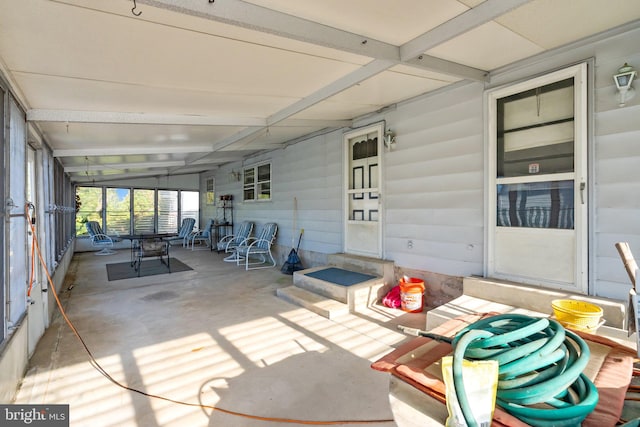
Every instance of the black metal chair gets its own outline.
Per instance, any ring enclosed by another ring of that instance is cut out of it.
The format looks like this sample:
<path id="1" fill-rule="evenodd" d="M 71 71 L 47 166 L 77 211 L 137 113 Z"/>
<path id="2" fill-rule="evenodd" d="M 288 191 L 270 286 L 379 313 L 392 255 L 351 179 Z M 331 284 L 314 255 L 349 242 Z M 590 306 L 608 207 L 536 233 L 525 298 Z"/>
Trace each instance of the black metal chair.
<path id="1" fill-rule="evenodd" d="M 167 266 L 169 273 L 171 273 L 169 250 L 170 244 L 166 241 L 154 239 L 144 239 L 140 241 L 139 245 L 136 249 L 134 264 L 134 268 L 137 272 L 139 278 L 140 277 L 142 260 L 146 258 L 158 257 L 161 263 Z"/>

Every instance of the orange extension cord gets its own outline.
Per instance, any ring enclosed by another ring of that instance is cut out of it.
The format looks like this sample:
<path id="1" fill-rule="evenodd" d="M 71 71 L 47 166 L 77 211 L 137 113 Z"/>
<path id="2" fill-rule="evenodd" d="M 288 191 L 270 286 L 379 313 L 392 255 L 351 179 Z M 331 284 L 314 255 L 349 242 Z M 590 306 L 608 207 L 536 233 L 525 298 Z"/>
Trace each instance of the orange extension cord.
<path id="1" fill-rule="evenodd" d="M 59 298 L 43 257 L 41 253 L 29 211 L 33 205 L 27 204 L 25 208 L 26 212 L 26 217 L 33 236 L 33 246 L 37 252 L 39 260 L 45 271 L 50 288 L 54 296 L 57 305 L 65 321 L 84 348 L 89 357 L 89 360 L 92 366 L 107 379 L 117 386 L 132 392 L 149 397 L 158 399 L 186 406 L 203 408 L 221 412 L 227 414 L 261 421 L 308 425 L 330 425 L 353 424 L 367 424 L 393 422 L 393 419 L 367 420 L 340 420 L 326 421 L 304 420 L 286 418 L 268 417 L 249 414 L 230 410 L 214 406 L 185 402 L 157 395 L 147 393 L 143 391 L 122 384 L 113 378 L 98 362 L 72 322 L 68 317 Z M 33 255 L 33 247 L 32 249 L 32 270 L 29 294 L 33 285 L 33 272 L 34 268 Z"/>

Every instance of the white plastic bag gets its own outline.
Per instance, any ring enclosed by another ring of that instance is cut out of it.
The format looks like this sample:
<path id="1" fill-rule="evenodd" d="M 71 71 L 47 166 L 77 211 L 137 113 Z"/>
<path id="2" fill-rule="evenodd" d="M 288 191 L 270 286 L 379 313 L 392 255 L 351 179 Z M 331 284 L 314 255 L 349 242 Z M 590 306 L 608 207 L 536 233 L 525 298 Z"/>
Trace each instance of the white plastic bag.
<path id="1" fill-rule="evenodd" d="M 462 373 L 463 381 L 470 408 L 477 423 L 481 427 L 489 427 L 492 421 L 495 405 L 499 366 L 497 361 L 490 360 L 480 361 L 469 361 L 463 359 Z M 442 370 L 443 378 L 446 388 L 446 403 L 449 413 L 446 423 L 446 427 L 467 427 L 466 423 L 457 398 L 453 379 L 452 356 L 444 356 L 442 360 Z"/>

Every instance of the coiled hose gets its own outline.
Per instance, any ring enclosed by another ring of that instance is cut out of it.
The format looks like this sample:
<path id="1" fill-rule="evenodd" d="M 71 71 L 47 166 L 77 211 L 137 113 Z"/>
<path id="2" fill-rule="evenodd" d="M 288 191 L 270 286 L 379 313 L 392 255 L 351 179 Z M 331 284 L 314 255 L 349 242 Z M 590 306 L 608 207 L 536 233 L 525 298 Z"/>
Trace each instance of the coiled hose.
<path id="1" fill-rule="evenodd" d="M 590 350 L 584 340 L 552 319 L 538 318 L 517 314 L 502 314 L 475 322 L 456 334 L 453 339 L 420 332 L 419 335 L 451 343 L 454 349 L 452 369 L 456 395 L 468 427 L 478 427 L 477 423 L 471 411 L 462 379 L 462 360 L 497 360 L 499 365 L 499 373 L 496 403 L 507 412 L 526 423 L 536 427 L 563 426 L 577 426 L 594 410 L 598 400 L 597 388 L 583 373 L 590 356 Z"/>

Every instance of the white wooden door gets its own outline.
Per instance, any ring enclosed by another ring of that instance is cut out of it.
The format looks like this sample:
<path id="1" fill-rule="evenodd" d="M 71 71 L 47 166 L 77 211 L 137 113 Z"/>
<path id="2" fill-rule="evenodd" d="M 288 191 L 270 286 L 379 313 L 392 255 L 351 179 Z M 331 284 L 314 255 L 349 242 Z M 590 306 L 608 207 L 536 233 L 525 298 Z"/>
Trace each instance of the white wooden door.
<path id="1" fill-rule="evenodd" d="M 344 153 L 345 157 L 344 186 L 344 251 L 347 253 L 378 258 L 382 258 L 382 235 L 381 226 L 382 222 L 381 187 L 381 150 L 384 125 L 382 123 L 349 132 L 344 135 Z"/>
<path id="2" fill-rule="evenodd" d="M 587 202 L 586 63 L 518 84 L 492 91 L 488 95 L 489 126 L 488 171 L 488 225 L 487 272 L 489 276 L 549 287 L 587 293 Z"/>

